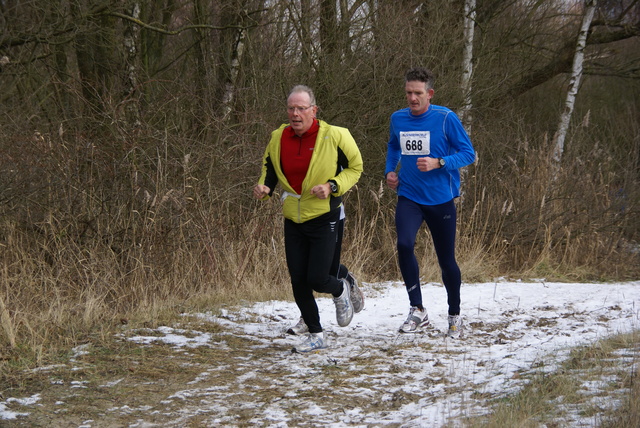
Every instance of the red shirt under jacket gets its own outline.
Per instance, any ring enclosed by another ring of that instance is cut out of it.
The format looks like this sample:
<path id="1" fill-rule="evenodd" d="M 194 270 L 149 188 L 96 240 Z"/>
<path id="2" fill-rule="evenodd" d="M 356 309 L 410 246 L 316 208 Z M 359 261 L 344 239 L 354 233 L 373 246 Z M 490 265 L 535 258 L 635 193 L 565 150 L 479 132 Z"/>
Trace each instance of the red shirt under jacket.
<path id="1" fill-rule="evenodd" d="M 306 175 L 314 149 L 319 128 L 319 123 L 315 119 L 310 129 L 300 137 L 296 135 L 292 128 L 289 126 L 284 129 L 281 139 L 281 164 L 283 172 L 292 188 L 300 195 L 302 191 L 302 183 Z"/>

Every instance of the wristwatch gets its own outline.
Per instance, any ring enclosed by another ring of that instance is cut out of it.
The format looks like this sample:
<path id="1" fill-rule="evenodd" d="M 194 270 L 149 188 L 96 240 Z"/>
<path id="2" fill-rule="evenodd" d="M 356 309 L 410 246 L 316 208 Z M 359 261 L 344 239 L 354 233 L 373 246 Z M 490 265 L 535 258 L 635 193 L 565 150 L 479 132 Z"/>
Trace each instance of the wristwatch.
<path id="1" fill-rule="evenodd" d="M 446 164 L 446 161 L 442 158 L 438 158 L 439 163 L 440 167 L 440 168 L 444 168 Z"/>
<path id="2" fill-rule="evenodd" d="M 336 182 L 332 180 L 329 180 L 328 183 L 330 184 L 331 192 L 333 193 L 337 193 L 338 191 L 338 187 Z"/>

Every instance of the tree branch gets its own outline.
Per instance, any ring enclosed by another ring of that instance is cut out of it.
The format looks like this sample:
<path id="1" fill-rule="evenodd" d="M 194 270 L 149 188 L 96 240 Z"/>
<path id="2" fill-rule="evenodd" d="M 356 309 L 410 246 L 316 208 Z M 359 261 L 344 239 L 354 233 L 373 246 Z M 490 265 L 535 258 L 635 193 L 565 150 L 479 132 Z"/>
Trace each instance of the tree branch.
<path id="1" fill-rule="evenodd" d="M 144 22 L 139 19 L 117 12 L 110 11 L 100 14 L 103 15 L 117 17 L 135 23 L 141 27 L 149 30 L 167 35 L 176 35 L 188 30 L 199 29 L 224 30 L 227 29 L 243 29 L 247 27 L 238 25 L 218 26 L 205 24 L 191 25 L 184 26 L 176 30 L 168 30 L 158 27 L 153 26 Z"/>
<path id="2" fill-rule="evenodd" d="M 575 40 L 571 39 L 566 42 L 558 52 L 554 60 L 549 63 L 545 66 L 530 73 L 522 77 L 519 81 L 512 85 L 506 93 L 506 99 L 514 98 L 534 88 L 559 74 L 570 72 L 573 61 L 573 57 L 575 45 Z M 640 23 L 636 23 L 635 25 L 622 27 L 614 29 L 607 27 L 607 31 L 602 31 L 592 32 L 587 39 L 587 46 L 592 45 L 604 44 L 627 39 L 633 37 L 640 35 Z"/>

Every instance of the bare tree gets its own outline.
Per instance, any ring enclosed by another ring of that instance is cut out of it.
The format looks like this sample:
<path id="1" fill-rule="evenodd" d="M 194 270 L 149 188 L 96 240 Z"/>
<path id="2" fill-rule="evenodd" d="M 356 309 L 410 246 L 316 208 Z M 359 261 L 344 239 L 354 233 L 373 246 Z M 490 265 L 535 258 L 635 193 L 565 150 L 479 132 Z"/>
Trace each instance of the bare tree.
<path id="1" fill-rule="evenodd" d="M 114 17 L 100 13 L 110 5 L 104 5 L 93 2 L 83 6 L 76 2 L 70 2 L 71 16 L 76 23 L 84 23 L 75 34 L 74 44 L 80 79 L 84 98 L 92 109 L 99 114 L 107 109 L 104 103 L 113 87 L 118 68 L 121 64 L 116 58 L 114 47 L 117 43 L 115 42 Z"/>
<path id="2" fill-rule="evenodd" d="M 132 128 L 141 126 L 138 96 L 138 88 L 140 79 L 139 36 L 139 27 L 131 22 L 127 22 L 124 37 L 124 47 L 126 55 L 126 91 L 125 95 L 128 127 Z M 137 20 L 140 16 L 140 3 L 135 0 L 128 5 L 129 12 L 132 18 Z"/>
<path id="3" fill-rule="evenodd" d="M 471 133 L 472 119 L 471 108 L 472 110 L 472 87 L 473 65 L 473 53 L 474 33 L 476 18 L 476 0 L 465 0 L 464 5 L 464 47 L 462 63 L 462 77 L 461 86 L 463 98 L 463 102 L 460 111 L 460 118 L 465 128 L 469 134 Z"/>
<path id="4" fill-rule="evenodd" d="M 376 180 L 384 158 L 380 142 L 386 139 L 389 112 L 404 106 L 402 75 L 411 65 L 424 65 L 434 69 L 438 77 L 437 101 L 458 109 L 469 130 L 473 119 L 474 139 L 487 163 L 519 165 L 531 161 L 524 153 L 534 144 L 550 149 L 539 135 L 557 124 L 561 77 L 570 71 L 575 52 L 575 36 L 581 17 L 563 1 L 477 0 L 447 2 L 352 0 L 303 0 L 299 1 L 227 0 L 80 1 L 54 0 L 46 4 L 8 0 L 0 3 L 0 22 L 5 30 L 0 36 L 0 58 L 6 56 L 0 75 L 2 132 L 51 127 L 56 132 L 61 121 L 69 128 L 74 122 L 92 130 L 92 141 L 100 140 L 102 149 L 123 143 L 105 155 L 129 162 L 131 150 L 155 152 L 160 134 L 168 156 L 202 145 L 202 152 L 191 159 L 213 165 L 218 157 L 230 160 L 229 165 L 248 165 L 245 140 L 260 143 L 268 128 L 286 118 L 277 107 L 292 84 L 304 81 L 317 89 L 324 118 L 351 128 L 361 144 L 370 175 L 362 180 Z M 601 14 L 593 18 L 587 38 L 584 76 L 596 70 L 604 80 L 611 76 L 637 77 L 638 16 L 638 0 L 600 0 Z M 113 128 L 123 109 L 139 107 L 130 111 L 129 124 L 141 122 L 148 133 L 128 134 L 126 128 Z M 137 157 L 133 163 L 137 171 L 153 168 L 153 162 L 143 166 Z M 89 106 L 94 109 L 67 109 L 67 104 Z M 140 15 L 127 6 L 140 3 Z M 233 154 L 217 151 L 233 146 Z M 122 138 L 110 138 L 114 132 L 123 132 Z M 220 181 L 239 175 L 221 175 Z M 150 182 L 155 172 L 145 171 Z M 235 138 L 239 144 L 225 144 Z M 576 110 L 584 105 L 577 99 Z"/>
<path id="5" fill-rule="evenodd" d="M 586 46 L 587 37 L 596 9 L 597 0 L 585 0 L 584 7 L 584 13 L 581 27 L 579 33 L 574 58 L 571 76 L 564 109 L 561 115 L 557 132 L 554 136 L 553 143 L 554 147 L 553 152 L 553 167 L 556 172 L 559 170 L 564 150 L 564 144 L 571 117 L 574 109 L 575 99 L 578 92 L 583 72 L 584 53 Z"/>
<path id="6" fill-rule="evenodd" d="M 311 0 L 301 0 L 300 5 L 300 14 L 299 18 L 301 34 L 300 35 L 301 42 L 302 64 L 306 66 L 310 70 L 314 70 L 312 50 L 313 52 L 312 33 L 312 25 L 311 27 L 312 17 Z"/>

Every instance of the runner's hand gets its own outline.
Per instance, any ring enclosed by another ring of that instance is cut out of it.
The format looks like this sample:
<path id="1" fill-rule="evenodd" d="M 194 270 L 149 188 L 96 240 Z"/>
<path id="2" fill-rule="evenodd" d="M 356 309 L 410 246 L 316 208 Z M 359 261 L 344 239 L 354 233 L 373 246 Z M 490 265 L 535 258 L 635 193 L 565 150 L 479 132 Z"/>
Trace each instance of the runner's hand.
<path id="1" fill-rule="evenodd" d="M 268 186 L 260 184 L 258 184 L 254 187 L 253 192 L 253 194 L 256 199 L 262 199 L 267 196 L 268 196 L 270 192 L 270 188 Z"/>
<path id="2" fill-rule="evenodd" d="M 399 179 L 396 172 L 389 172 L 386 177 L 387 185 L 393 190 L 397 189 L 397 188 L 399 184 Z"/>
<path id="3" fill-rule="evenodd" d="M 329 183 L 324 183 L 326 184 L 320 184 L 315 186 L 311 189 L 310 193 L 320 199 L 324 199 L 328 198 L 331 193 L 331 187 Z"/>

